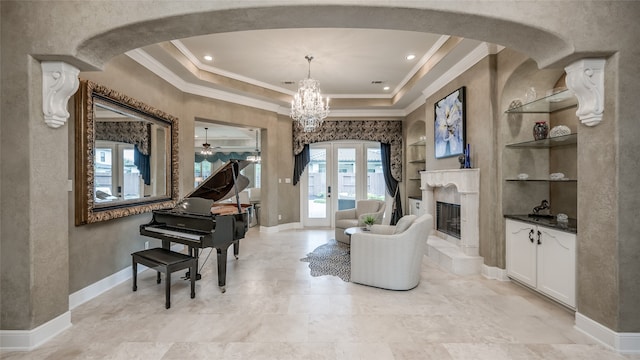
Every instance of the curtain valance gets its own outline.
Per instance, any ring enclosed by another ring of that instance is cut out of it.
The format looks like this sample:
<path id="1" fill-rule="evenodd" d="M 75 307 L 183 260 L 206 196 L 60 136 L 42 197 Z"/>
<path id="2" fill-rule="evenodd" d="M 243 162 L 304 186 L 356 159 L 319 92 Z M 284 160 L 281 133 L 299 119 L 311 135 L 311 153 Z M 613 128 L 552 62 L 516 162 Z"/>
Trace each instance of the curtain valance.
<path id="1" fill-rule="evenodd" d="M 317 132 L 303 132 L 301 128 L 297 126 L 293 122 L 293 151 L 296 156 L 302 153 L 305 146 L 313 143 L 340 140 L 352 140 L 373 141 L 390 144 L 390 162 L 392 177 L 398 181 L 402 181 L 402 121 L 353 120 L 351 121 L 325 121 Z"/>
<path id="2" fill-rule="evenodd" d="M 135 145 L 140 153 L 144 155 L 150 155 L 150 144 L 151 124 L 139 121 L 97 121 L 95 124 L 95 136 L 96 140 L 100 140 L 121 142 Z"/>
<path id="3" fill-rule="evenodd" d="M 195 155 L 195 163 L 199 163 L 205 160 L 209 162 L 213 163 L 217 161 L 227 162 L 232 159 L 246 160 L 247 156 L 255 155 L 255 152 L 244 152 L 240 153 L 236 152 L 225 153 L 221 152 L 217 152 L 211 155 L 204 155 L 197 153 Z"/>

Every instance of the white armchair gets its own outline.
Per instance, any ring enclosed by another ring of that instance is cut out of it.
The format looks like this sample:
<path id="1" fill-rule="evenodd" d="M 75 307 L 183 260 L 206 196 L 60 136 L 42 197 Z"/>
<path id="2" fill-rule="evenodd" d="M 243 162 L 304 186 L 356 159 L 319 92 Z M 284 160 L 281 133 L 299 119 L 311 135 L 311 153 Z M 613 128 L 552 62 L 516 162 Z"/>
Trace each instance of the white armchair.
<path id="1" fill-rule="evenodd" d="M 355 233 L 351 237 L 351 282 L 392 290 L 409 290 L 419 285 L 422 260 L 425 253 L 426 241 L 433 227 L 433 218 L 429 213 L 419 217 L 408 215 L 401 218 L 396 226 L 382 225 L 374 225 L 370 232 Z"/>
<path id="2" fill-rule="evenodd" d="M 377 200 L 360 200 L 356 202 L 356 207 L 351 209 L 339 210 L 335 212 L 335 234 L 336 240 L 348 244 L 350 243 L 350 237 L 344 234 L 344 230 L 351 227 L 364 226 L 363 219 L 370 214 L 376 218 L 375 224 L 379 224 L 382 223 L 385 207 L 385 202 Z"/>

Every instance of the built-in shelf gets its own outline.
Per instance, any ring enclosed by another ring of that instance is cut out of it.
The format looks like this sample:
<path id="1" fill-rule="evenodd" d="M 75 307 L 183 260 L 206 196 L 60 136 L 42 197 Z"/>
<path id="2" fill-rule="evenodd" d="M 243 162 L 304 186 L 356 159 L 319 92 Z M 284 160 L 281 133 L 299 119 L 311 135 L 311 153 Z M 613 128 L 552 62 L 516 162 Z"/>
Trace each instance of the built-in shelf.
<path id="1" fill-rule="evenodd" d="M 410 160 L 409 163 L 425 163 L 425 159 L 417 159 L 415 160 Z"/>
<path id="2" fill-rule="evenodd" d="M 577 182 L 577 179 L 564 179 L 560 180 L 544 179 L 506 179 L 506 181 L 526 182 L 556 182 L 573 183 Z"/>
<path id="3" fill-rule="evenodd" d="M 577 144 L 577 133 L 572 134 L 539 140 L 535 140 L 517 143 L 505 145 L 510 148 L 549 148 L 563 146 L 573 145 Z"/>
<path id="4" fill-rule="evenodd" d="M 513 107 L 507 110 L 506 113 L 550 113 L 572 107 L 577 105 L 577 99 L 573 93 L 573 92 L 567 89 L 532 101 L 521 105 Z"/>
<path id="5" fill-rule="evenodd" d="M 424 140 L 419 140 L 419 141 L 409 144 L 409 146 L 424 146 L 426 145 L 426 141 Z"/>

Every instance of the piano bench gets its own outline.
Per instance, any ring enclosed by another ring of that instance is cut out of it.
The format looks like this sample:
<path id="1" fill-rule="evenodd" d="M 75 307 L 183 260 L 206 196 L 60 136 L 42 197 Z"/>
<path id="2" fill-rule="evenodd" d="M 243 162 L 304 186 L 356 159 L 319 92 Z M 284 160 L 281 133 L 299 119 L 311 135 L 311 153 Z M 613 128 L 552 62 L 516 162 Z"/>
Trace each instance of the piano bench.
<path id="1" fill-rule="evenodd" d="M 157 271 L 157 283 L 161 283 L 160 273 L 166 273 L 165 285 L 166 289 L 166 300 L 165 305 L 166 309 L 170 309 L 170 299 L 171 273 L 177 271 L 189 268 L 190 274 L 197 274 L 196 266 L 197 262 L 196 258 L 187 255 L 162 248 L 153 248 L 132 253 L 133 287 L 133 291 L 137 291 L 137 264 L 139 263 Z M 196 276 L 190 276 L 191 288 L 191 298 L 195 298 L 195 286 Z"/>

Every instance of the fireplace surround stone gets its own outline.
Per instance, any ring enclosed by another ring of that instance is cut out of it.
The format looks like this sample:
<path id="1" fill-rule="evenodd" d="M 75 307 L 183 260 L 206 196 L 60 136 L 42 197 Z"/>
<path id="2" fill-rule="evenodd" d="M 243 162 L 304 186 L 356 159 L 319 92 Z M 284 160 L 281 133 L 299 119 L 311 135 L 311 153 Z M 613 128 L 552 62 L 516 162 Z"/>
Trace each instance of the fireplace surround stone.
<path id="1" fill-rule="evenodd" d="M 434 235 L 430 236 L 427 241 L 427 256 L 432 260 L 449 271 L 460 275 L 479 274 L 483 263 L 483 258 L 479 256 L 479 169 L 449 169 L 447 170 L 433 170 L 421 172 L 421 183 L 422 197 L 425 211 L 435 217 L 435 204 L 434 189 L 440 187 L 455 186 L 460 196 L 460 210 L 461 214 L 460 225 L 461 240 L 456 244 Z"/>

